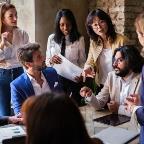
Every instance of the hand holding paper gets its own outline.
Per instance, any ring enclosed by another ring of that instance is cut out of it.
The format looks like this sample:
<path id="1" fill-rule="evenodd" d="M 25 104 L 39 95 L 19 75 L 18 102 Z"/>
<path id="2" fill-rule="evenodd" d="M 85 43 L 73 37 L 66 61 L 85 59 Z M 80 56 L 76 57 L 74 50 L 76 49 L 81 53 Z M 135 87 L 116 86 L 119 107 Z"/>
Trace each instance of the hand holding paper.
<path id="1" fill-rule="evenodd" d="M 60 54 L 57 55 L 62 59 L 62 63 L 60 64 L 54 64 L 54 66 L 53 66 L 56 70 L 58 74 L 66 78 L 75 82 L 77 82 L 77 80 L 75 79 L 78 75 L 79 78 L 82 72 L 84 70 L 79 67 L 75 65 L 68 60 Z"/>

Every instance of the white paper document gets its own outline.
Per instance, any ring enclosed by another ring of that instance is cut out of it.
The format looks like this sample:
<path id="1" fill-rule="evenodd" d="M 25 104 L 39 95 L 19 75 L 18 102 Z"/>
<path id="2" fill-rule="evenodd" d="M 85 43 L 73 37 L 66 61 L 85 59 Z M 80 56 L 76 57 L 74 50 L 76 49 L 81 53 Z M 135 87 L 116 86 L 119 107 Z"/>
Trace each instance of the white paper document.
<path id="1" fill-rule="evenodd" d="M 0 143 L 2 143 L 2 140 L 7 139 L 8 139 L 19 136 L 25 136 L 26 134 L 26 133 L 21 126 L 9 126 L 11 127 L 0 128 Z"/>
<path id="2" fill-rule="evenodd" d="M 131 140 L 140 134 L 138 133 L 140 132 L 134 131 L 132 131 L 117 127 L 111 127 L 107 128 L 101 131 L 92 137 L 96 137 L 100 139 L 105 143 L 103 144 L 124 144 Z"/>
<path id="3" fill-rule="evenodd" d="M 75 82 L 76 82 L 75 78 L 76 76 L 80 76 L 81 72 L 82 74 L 83 69 L 81 69 L 81 68 L 77 66 L 72 63 L 67 59 L 60 54 L 57 55 L 62 59 L 62 63 L 60 64 L 54 64 L 53 68 L 55 68 L 58 74 L 66 78 Z"/>

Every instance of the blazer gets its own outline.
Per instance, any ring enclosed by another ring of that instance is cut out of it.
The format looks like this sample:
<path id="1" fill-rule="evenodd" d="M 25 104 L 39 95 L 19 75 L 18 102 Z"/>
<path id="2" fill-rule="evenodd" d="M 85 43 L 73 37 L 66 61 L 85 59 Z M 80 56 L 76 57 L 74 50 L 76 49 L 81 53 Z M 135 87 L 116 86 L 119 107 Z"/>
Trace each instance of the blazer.
<path id="1" fill-rule="evenodd" d="M 94 40 L 90 40 L 90 46 L 87 60 L 85 64 L 84 69 L 87 69 L 89 67 L 93 68 L 96 73 L 96 75 L 95 80 L 97 84 L 101 84 L 99 82 L 99 75 L 98 62 L 98 58 L 101 52 L 102 52 L 103 46 L 102 42 L 101 41 L 98 45 Z M 120 34 L 117 34 L 116 40 L 112 43 L 111 44 L 112 53 L 114 53 L 114 50 L 119 47 L 125 45 L 123 44 L 128 44 L 129 41 L 128 38 Z"/>
<path id="2" fill-rule="evenodd" d="M 142 78 L 141 91 L 141 95 L 140 93 L 141 99 L 141 106 L 143 106 L 143 107 L 139 107 L 136 111 L 136 114 L 137 120 L 141 127 L 140 136 L 140 144 L 144 144 L 144 71 L 144 67 L 143 65 L 142 74 Z"/>
<path id="3" fill-rule="evenodd" d="M 141 107 L 137 109 L 136 112 L 137 120 L 139 123 L 141 127 L 140 136 L 140 144 L 144 144 L 144 107 Z"/>
<path id="4" fill-rule="evenodd" d="M 98 95 L 94 96 L 94 94 L 93 94 L 90 102 L 97 110 L 102 108 L 106 105 L 109 100 L 113 100 L 117 102 L 119 105 L 120 101 L 121 84 L 121 77 L 116 75 L 114 71 L 113 71 L 109 73 L 106 81 L 103 88 L 102 88 L 101 92 L 98 93 Z M 138 74 L 134 73 L 134 74 L 131 81 L 129 90 L 128 95 L 129 96 L 131 94 L 139 94 L 140 92 L 141 78 L 140 74 Z M 122 105 L 121 105 L 118 107 L 122 110 L 119 111 L 120 113 L 121 114 L 130 116 L 128 112 L 126 111 L 124 106 Z"/>
<path id="5" fill-rule="evenodd" d="M 21 108 L 22 105 L 25 100 L 29 97 L 33 95 L 35 95 L 33 87 L 31 82 L 27 74 L 25 73 L 24 73 L 21 75 L 13 81 L 12 81 L 10 85 L 11 87 L 11 99 L 15 115 L 16 114 L 18 114 L 20 112 Z M 54 68 L 49 67 L 42 71 L 42 72 L 45 77 L 52 92 L 58 92 L 62 91 L 61 87 L 61 83 L 60 85 L 57 73 Z"/>

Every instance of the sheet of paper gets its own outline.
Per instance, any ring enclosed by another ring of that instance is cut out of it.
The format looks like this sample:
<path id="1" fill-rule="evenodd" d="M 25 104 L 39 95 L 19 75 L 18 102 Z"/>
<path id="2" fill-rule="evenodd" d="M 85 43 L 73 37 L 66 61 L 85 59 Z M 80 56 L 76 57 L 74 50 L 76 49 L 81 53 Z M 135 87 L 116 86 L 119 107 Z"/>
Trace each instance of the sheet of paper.
<path id="1" fill-rule="evenodd" d="M 139 132 L 135 131 L 132 131 L 117 127 L 110 127 L 108 128 L 107 128 L 101 131 L 94 136 L 92 137 L 96 137 L 101 139 L 104 143 L 105 144 L 122 144 L 126 143 L 135 137 L 139 135 Z"/>
<path id="2" fill-rule="evenodd" d="M 75 82 L 77 81 L 74 79 L 76 76 L 80 76 L 80 75 L 82 72 L 84 70 L 79 67 L 75 65 L 68 60 L 60 54 L 57 55 L 62 59 L 62 63 L 60 64 L 54 64 L 53 68 L 55 68 L 58 74 L 66 78 Z"/>
<path id="3" fill-rule="evenodd" d="M 0 128 L 0 143 L 2 143 L 2 140 L 7 139 L 9 139 L 13 137 L 20 136 L 25 136 L 26 134 L 26 133 L 21 126 L 9 126 L 11 127 Z"/>

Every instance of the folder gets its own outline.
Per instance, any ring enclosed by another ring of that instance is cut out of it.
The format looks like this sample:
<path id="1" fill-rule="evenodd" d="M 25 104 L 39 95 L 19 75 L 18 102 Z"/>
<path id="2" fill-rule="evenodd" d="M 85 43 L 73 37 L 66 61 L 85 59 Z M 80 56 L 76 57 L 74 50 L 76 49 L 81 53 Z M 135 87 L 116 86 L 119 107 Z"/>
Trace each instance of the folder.
<path id="1" fill-rule="evenodd" d="M 123 128 L 115 127 L 111 127 L 107 128 L 101 131 L 95 135 L 93 136 L 100 139 L 105 143 L 103 144 L 125 144 L 133 140 L 137 137 L 139 136 L 139 132 L 137 131 L 127 130 Z"/>

